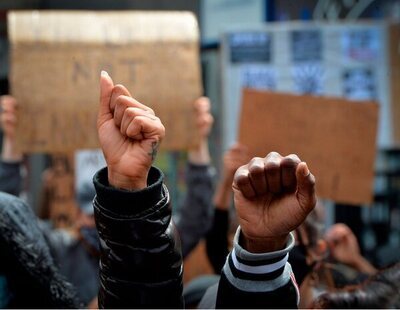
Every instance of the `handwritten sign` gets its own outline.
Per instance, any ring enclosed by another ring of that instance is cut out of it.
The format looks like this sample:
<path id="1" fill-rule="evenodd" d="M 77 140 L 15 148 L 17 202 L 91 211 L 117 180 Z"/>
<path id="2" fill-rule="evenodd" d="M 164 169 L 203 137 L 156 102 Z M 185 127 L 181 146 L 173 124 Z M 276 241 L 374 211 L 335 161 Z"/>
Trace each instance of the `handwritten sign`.
<path id="1" fill-rule="evenodd" d="M 240 125 L 239 141 L 248 146 L 253 156 L 263 157 L 271 151 L 276 151 L 284 156 L 294 153 L 307 163 L 317 179 L 317 193 L 319 197 L 333 200 L 337 202 L 354 204 L 371 203 L 373 194 L 373 183 L 378 113 L 378 105 L 373 102 L 354 102 L 338 98 L 304 96 L 264 92 L 254 90 L 244 89 Z"/>
<path id="2" fill-rule="evenodd" d="M 198 26 L 193 14 L 186 12 L 128 12 L 26 11 L 8 13 L 8 24 L 11 43 L 11 87 L 12 93 L 20 103 L 20 122 L 18 130 L 18 140 L 20 148 L 27 152 L 49 152 L 70 151 L 81 148 L 98 148 L 96 118 L 98 106 L 100 70 L 107 70 L 116 83 L 124 84 L 135 98 L 154 109 L 166 128 L 167 134 L 162 144 L 164 149 L 175 150 L 185 149 L 198 143 L 191 103 L 202 94 L 198 49 Z"/>

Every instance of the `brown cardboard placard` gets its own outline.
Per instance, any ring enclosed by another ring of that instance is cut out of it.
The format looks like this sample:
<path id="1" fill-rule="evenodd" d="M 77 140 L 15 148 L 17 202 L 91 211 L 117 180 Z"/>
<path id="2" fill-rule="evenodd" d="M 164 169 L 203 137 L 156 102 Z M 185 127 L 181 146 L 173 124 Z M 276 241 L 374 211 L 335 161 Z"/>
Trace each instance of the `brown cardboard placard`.
<path id="1" fill-rule="evenodd" d="M 398 147 L 400 147 L 400 82 L 400 23 L 395 23 L 388 26 L 389 32 L 389 61 L 391 72 L 390 78 L 391 100 L 392 114 L 391 112 L 393 128 L 394 144 Z"/>
<path id="2" fill-rule="evenodd" d="M 136 99 L 153 108 L 164 124 L 167 133 L 162 145 L 163 149 L 174 150 L 185 149 L 197 143 L 197 135 L 193 123 L 192 102 L 202 94 L 198 48 L 198 25 L 192 13 L 184 12 L 133 12 L 24 11 L 9 13 L 8 23 L 11 45 L 11 91 L 20 103 L 18 137 L 19 147 L 26 152 L 61 152 L 84 148 L 98 148 L 96 125 L 99 91 L 99 78 L 101 70 L 107 70 L 116 83 L 124 84 Z"/>
<path id="3" fill-rule="evenodd" d="M 304 95 L 300 96 L 244 89 L 243 93 L 240 126 L 239 141 L 248 146 L 252 156 L 258 156 L 263 157 L 271 151 L 276 151 L 285 156 L 292 153 L 297 154 L 302 160 L 307 162 L 317 181 L 317 193 L 319 197 L 333 200 L 337 202 L 355 204 L 371 203 L 373 196 L 374 163 L 376 152 L 376 143 L 378 112 L 378 105 L 373 102 L 354 102 L 339 98 L 317 97 Z"/>

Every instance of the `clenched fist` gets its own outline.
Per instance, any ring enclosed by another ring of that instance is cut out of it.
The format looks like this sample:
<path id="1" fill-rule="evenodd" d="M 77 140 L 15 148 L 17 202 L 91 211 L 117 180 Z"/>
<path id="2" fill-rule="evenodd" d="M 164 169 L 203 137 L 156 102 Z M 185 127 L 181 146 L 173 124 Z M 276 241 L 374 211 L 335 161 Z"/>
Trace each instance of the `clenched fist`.
<path id="1" fill-rule="evenodd" d="M 147 187 L 147 176 L 157 152 L 160 143 L 165 135 L 165 129 L 163 125 L 152 109 L 139 102 L 133 98 L 125 87 L 121 85 L 114 86 L 112 79 L 105 71 L 102 71 L 100 82 L 100 105 L 97 123 L 97 127 L 101 146 L 107 163 L 109 184 L 118 188 L 130 190 L 137 190 Z"/>
<path id="2" fill-rule="evenodd" d="M 244 247 L 250 252 L 259 253 L 279 250 L 285 247 L 289 233 L 299 226 L 316 205 L 315 184 L 315 178 L 310 172 L 306 164 L 295 155 L 283 157 L 275 151 L 268 154 L 265 158 L 255 157 L 248 164 L 241 167 L 236 171 L 233 182 L 234 200 L 237 213 L 243 236 L 242 242 Z"/>

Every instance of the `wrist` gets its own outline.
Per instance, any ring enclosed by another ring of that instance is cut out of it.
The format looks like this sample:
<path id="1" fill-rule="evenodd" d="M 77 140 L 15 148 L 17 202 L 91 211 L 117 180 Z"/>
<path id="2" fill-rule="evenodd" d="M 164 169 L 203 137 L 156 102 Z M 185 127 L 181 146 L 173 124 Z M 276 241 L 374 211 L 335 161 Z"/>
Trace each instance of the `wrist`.
<path id="1" fill-rule="evenodd" d="M 242 247 L 249 252 L 254 253 L 262 253 L 273 252 L 281 250 L 286 247 L 289 236 L 289 234 L 285 234 L 280 236 L 272 237 L 251 237 L 247 236 L 242 230 L 240 241 Z"/>
<path id="2" fill-rule="evenodd" d="M 355 269 L 363 273 L 370 274 L 374 274 L 376 271 L 375 267 L 372 266 L 366 259 L 361 256 L 358 256 L 352 263 L 348 264 Z"/>
<path id="3" fill-rule="evenodd" d="M 147 187 L 147 181 L 148 171 L 145 175 L 139 176 L 129 176 L 118 172 L 113 170 L 109 167 L 108 168 L 108 182 L 111 186 L 119 189 L 130 190 L 139 190 L 143 189 Z"/>
<path id="4" fill-rule="evenodd" d="M 210 153 L 209 155 L 208 140 L 206 139 L 201 139 L 197 147 L 190 149 L 188 155 L 188 159 L 190 163 L 197 164 L 208 164 L 211 162 Z"/>
<path id="5" fill-rule="evenodd" d="M 14 162 L 21 161 L 23 157 L 23 153 L 19 151 L 16 145 L 15 139 L 7 136 L 4 136 L 2 151 L 2 160 L 7 161 Z"/>

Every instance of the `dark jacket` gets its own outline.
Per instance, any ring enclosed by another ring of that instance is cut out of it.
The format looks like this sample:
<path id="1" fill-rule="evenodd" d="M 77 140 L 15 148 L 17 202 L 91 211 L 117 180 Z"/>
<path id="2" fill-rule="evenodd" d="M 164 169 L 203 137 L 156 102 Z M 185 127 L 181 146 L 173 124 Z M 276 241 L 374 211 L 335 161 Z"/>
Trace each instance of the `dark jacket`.
<path id="1" fill-rule="evenodd" d="M 30 216 L 35 217 L 35 222 L 38 226 L 50 250 L 50 252 L 60 273 L 75 286 L 79 299 L 86 305 L 96 297 L 99 289 L 98 276 L 98 257 L 92 255 L 86 248 L 81 241 L 71 236 L 70 232 L 60 229 L 53 229 L 50 222 L 37 219 L 29 207 Z M 7 162 L 0 160 L 0 191 L 6 192 L 13 195 L 18 196 L 22 187 L 21 162 Z M 21 212 L 26 212 L 24 208 Z"/>
<path id="2" fill-rule="evenodd" d="M 198 242 L 206 233 L 212 221 L 213 213 L 213 208 L 212 203 L 214 169 L 208 165 L 197 165 L 188 163 L 186 170 L 186 180 L 187 190 L 183 204 L 176 217 L 177 223 L 177 228 L 182 238 L 182 253 L 184 257 L 196 246 Z M 68 233 L 61 230 L 53 230 L 50 224 L 40 220 L 39 225 L 43 233 L 61 273 L 77 288 L 79 298 L 86 304 L 90 302 L 96 295 L 99 287 L 98 280 L 98 259 L 89 254 L 81 242 L 70 237 Z M 0 160 L 0 191 L 4 191 L 17 196 L 20 192 L 22 182 L 21 171 L 21 162 L 6 162 Z"/>
<path id="3" fill-rule="evenodd" d="M 182 259 L 179 239 L 171 219 L 171 212 L 168 205 L 169 195 L 163 183 L 163 175 L 157 168 L 151 167 L 146 189 L 135 191 L 129 191 L 113 188 L 108 184 L 107 169 L 100 170 L 93 178 L 97 194 L 94 203 L 96 223 L 101 241 L 100 277 L 101 285 L 99 297 L 99 306 L 107 308 L 132 308 L 137 307 L 166 308 L 170 307 L 179 308 L 183 307 L 182 290 Z M 251 308 L 255 307 L 292 308 L 297 306 L 298 292 L 290 265 L 287 261 L 288 253 L 295 243 L 292 235 L 285 249 L 273 253 L 253 254 L 248 252 L 240 246 L 240 227 L 234 241 L 234 251 L 230 253 L 224 266 L 218 288 L 217 296 L 211 294 L 210 304 L 223 308 Z"/>
<path id="4" fill-rule="evenodd" d="M 2 296 L 7 298 L 7 307 L 28 308 L 72 308 L 83 307 L 78 303 L 75 290 L 60 274 L 57 267 L 55 265 L 44 237 L 37 224 L 37 220 L 31 209 L 21 200 L 11 195 L 0 193 L 0 275 L 6 279 L 7 294 L 2 294 Z"/>

